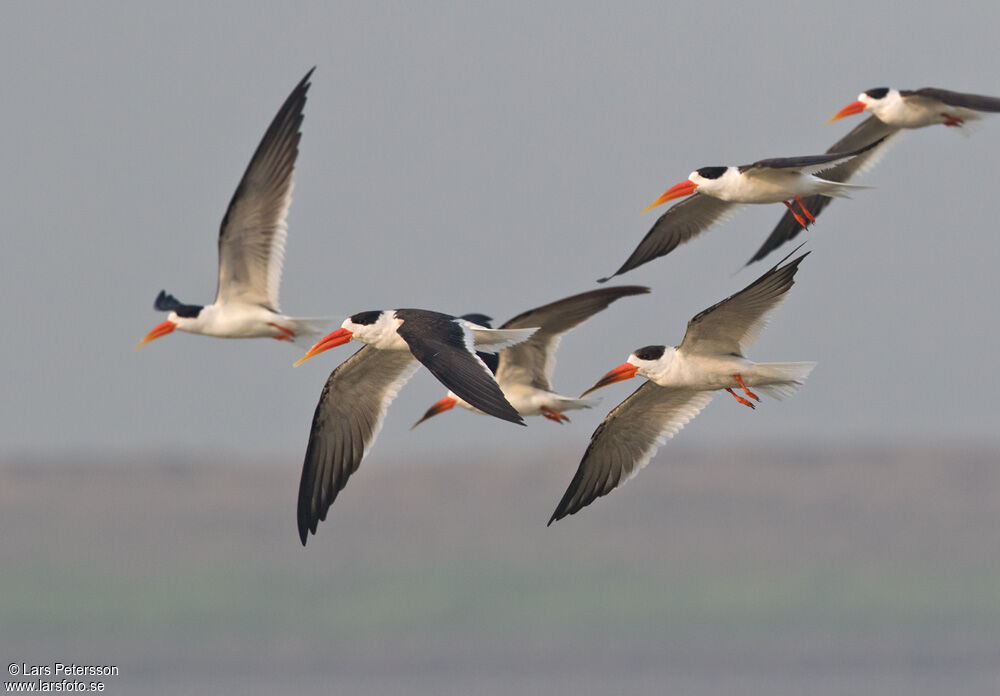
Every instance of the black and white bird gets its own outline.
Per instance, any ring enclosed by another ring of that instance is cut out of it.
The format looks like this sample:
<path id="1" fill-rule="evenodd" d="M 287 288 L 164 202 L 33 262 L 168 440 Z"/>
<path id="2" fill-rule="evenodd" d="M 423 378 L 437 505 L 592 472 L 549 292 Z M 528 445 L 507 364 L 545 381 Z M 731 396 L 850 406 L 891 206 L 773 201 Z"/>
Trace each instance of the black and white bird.
<path id="1" fill-rule="evenodd" d="M 809 156 L 764 159 L 748 165 L 703 167 L 691 173 L 688 179 L 671 187 L 642 212 L 680 197 L 691 197 L 672 206 L 656 222 L 622 266 L 611 276 L 598 280 L 603 282 L 666 254 L 730 215 L 743 204 L 784 203 L 801 227 L 806 227 L 815 219 L 801 197 L 819 193 L 829 196 L 847 197 L 850 190 L 868 188 L 829 180 L 815 175 L 860 155 L 877 146 L 878 141 L 849 152 Z"/>
<path id="2" fill-rule="evenodd" d="M 868 110 L 872 114 L 827 150 L 829 154 L 850 152 L 878 141 L 878 146 L 850 160 L 825 171 L 824 178 L 842 183 L 874 166 L 886 152 L 897 134 L 906 129 L 914 129 L 938 124 L 956 128 L 957 132 L 968 134 L 970 124 L 981 119 L 985 113 L 1000 112 L 1000 98 L 956 92 L 934 88 L 924 88 L 916 90 L 897 90 L 881 87 L 865 91 L 831 118 L 830 122 Z M 766 258 L 769 253 L 797 236 L 802 229 L 790 212 L 786 212 L 765 242 L 747 264 Z M 831 197 L 821 194 L 816 194 L 804 199 L 805 205 L 815 218 L 831 201 Z"/>
<path id="3" fill-rule="evenodd" d="M 168 318 L 150 331 L 137 347 L 177 330 L 221 338 L 244 338 L 267 337 L 288 341 L 318 334 L 329 324 L 328 320 L 295 318 L 279 313 L 278 297 L 287 231 L 286 218 L 291 202 L 293 171 L 297 156 L 304 107 L 312 73 L 312 68 L 289 95 L 266 131 L 233 195 L 222 221 L 218 241 L 218 282 L 216 300 L 209 306 L 184 304 L 165 291 L 160 292 L 153 305 L 156 310 L 169 312 Z"/>
<path id="4" fill-rule="evenodd" d="M 523 312 L 502 325 L 499 329 L 511 329 L 537 327 L 537 331 L 528 340 L 500 351 L 494 365 L 490 365 L 496 379 L 506 398 L 521 416 L 541 416 L 560 423 L 569 421 L 564 411 L 593 407 L 597 401 L 593 399 L 576 399 L 558 394 L 552 390 L 551 380 L 555 367 L 555 355 L 563 334 L 605 309 L 613 302 L 623 297 L 649 293 L 649 288 L 641 286 L 621 286 L 600 289 L 579 294 Z M 457 405 L 477 413 L 481 412 L 450 391 L 447 395 L 434 404 L 413 427 Z M 490 319 L 482 315 L 464 315 L 480 324 Z"/>
<path id="5" fill-rule="evenodd" d="M 536 328 L 490 329 L 458 317 L 422 309 L 398 309 L 361 312 L 345 320 L 340 328 L 317 342 L 295 365 L 331 348 L 356 340 L 366 344 L 331 373 L 322 391 L 314 415 L 301 478 L 298 503 L 298 527 L 303 546 L 310 531 L 315 534 L 317 526 L 375 441 L 390 403 L 421 363 L 450 390 L 482 412 L 513 423 L 524 424 L 521 416 L 507 400 L 490 370 L 476 354 L 475 349 L 494 352 L 530 338 Z"/>
<path id="6" fill-rule="evenodd" d="M 585 393 L 638 375 L 649 380 L 609 413 L 595 431 L 574 477 L 552 516 L 549 524 L 581 509 L 624 483 L 644 467 L 662 445 L 703 409 L 718 390 L 726 390 L 741 404 L 754 408 L 753 400 L 760 400 L 752 388 L 779 399 L 796 391 L 816 364 L 810 362 L 754 363 L 744 357 L 744 348 L 754 342 L 766 323 L 767 316 L 785 297 L 792 285 L 799 265 L 807 253 L 782 266 L 788 257 L 741 291 L 698 314 L 689 321 L 684 339 L 678 347 L 657 345 L 644 347 L 633 352 L 625 363 L 610 371 Z"/>

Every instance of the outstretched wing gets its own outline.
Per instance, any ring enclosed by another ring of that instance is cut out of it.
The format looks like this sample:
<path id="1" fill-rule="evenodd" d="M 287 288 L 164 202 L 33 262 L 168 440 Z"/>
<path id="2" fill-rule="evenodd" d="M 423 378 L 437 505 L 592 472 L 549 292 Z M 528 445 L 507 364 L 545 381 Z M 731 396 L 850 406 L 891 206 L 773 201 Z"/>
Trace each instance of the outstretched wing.
<path id="1" fill-rule="evenodd" d="M 420 366 L 407 351 L 380 350 L 365 345 L 331 373 L 322 391 L 315 411 L 301 477 L 297 513 L 300 538 L 304 546 L 309 532 L 316 533 L 318 523 L 326 518 L 328 510 L 373 444 L 382 426 L 388 407 L 398 392 Z"/>
<path id="2" fill-rule="evenodd" d="M 231 200 L 220 227 L 219 243 L 219 273 L 216 303 L 236 302 L 260 305 L 278 312 L 278 295 L 287 233 L 286 216 L 291 203 L 293 169 L 297 158 L 303 112 L 311 74 L 311 69 L 290 94 L 273 120 L 255 152 Z"/>
<path id="3" fill-rule="evenodd" d="M 523 424 L 523 419 L 504 396 L 491 371 L 474 352 L 472 330 L 466 326 L 464 321 L 449 315 L 417 309 L 402 309 L 394 311 L 396 318 L 402 320 L 397 332 L 406 342 L 413 356 L 423 364 L 440 381 L 451 391 L 471 405 L 490 415 L 515 423 Z"/>
<path id="4" fill-rule="evenodd" d="M 713 391 L 696 391 L 660 386 L 648 380 L 623 402 L 613 409 L 595 431 L 573 479 L 556 508 L 548 524 L 574 513 L 623 484 L 648 463 L 661 445 L 679 431 L 707 405 L 714 395 Z"/>
<path id="5" fill-rule="evenodd" d="M 764 159 L 748 165 L 742 165 L 738 168 L 741 173 L 753 174 L 755 170 L 793 168 L 807 174 L 814 174 L 828 170 L 879 146 L 884 141 L 885 136 L 879 139 L 852 150 L 838 153 L 830 152 L 820 155 Z"/>
<path id="6" fill-rule="evenodd" d="M 766 323 L 767 315 L 778 306 L 794 283 L 794 277 L 800 263 L 811 252 L 807 252 L 784 266 L 780 266 L 788 256 L 744 289 L 701 312 L 690 320 L 683 340 L 678 349 L 691 354 L 697 353 L 742 355 L 743 348 L 756 340 Z"/>
<path id="7" fill-rule="evenodd" d="M 869 116 L 826 151 L 831 154 L 856 151 L 873 142 L 882 141 L 878 147 L 866 150 L 848 160 L 822 171 L 822 178 L 837 182 L 847 182 L 852 177 L 873 167 L 885 154 L 899 129 L 885 124 L 875 116 Z M 798 235 L 802 228 L 790 211 L 786 211 L 770 235 L 746 265 L 761 260 L 772 251 Z M 831 197 L 817 194 L 803 198 L 804 207 L 815 217 L 832 201 Z"/>
<path id="8" fill-rule="evenodd" d="M 714 224 L 723 220 L 733 213 L 740 205 L 695 192 L 688 198 L 672 206 L 660 217 L 621 267 L 613 275 L 597 280 L 601 283 L 669 253 L 681 244 L 690 240 Z"/>
<path id="9" fill-rule="evenodd" d="M 1000 98 L 989 96 L 957 92 L 936 88 L 926 87 L 916 90 L 900 90 L 900 95 L 904 97 L 918 96 L 937 100 L 951 106 L 986 112 L 1000 112 Z"/>
<path id="10" fill-rule="evenodd" d="M 505 349 L 500 353 L 496 379 L 501 385 L 522 384 L 545 390 L 551 390 L 550 382 L 555 366 L 555 353 L 563 334 L 609 306 L 613 302 L 623 297 L 649 293 L 649 288 L 641 286 L 621 286 L 600 289 L 579 294 L 529 310 L 509 320 L 500 328 L 505 329 L 539 327 L 528 340 Z"/>

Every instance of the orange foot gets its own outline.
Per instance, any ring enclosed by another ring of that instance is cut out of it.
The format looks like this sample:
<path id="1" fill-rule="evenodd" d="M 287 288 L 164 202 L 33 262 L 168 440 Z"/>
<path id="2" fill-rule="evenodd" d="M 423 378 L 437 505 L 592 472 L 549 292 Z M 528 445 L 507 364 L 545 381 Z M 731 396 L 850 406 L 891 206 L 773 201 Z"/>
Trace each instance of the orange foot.
<path id="1" fill-rule="evenodd" d="M 274 336 L 275 339 L 281 341 L 286 341 L 290 342 L 295 336 L 294 331 L 271 322 L 269 322 L 268 325 L 273 327 L 280 331 L 285 335 L 281 336 Z"/>
<path id="2" fill-rule="evenodd" d="M 560 412 L 545 407 L 541 407 L 541 414 L 548 419 L 558 423 L 569 422 L 569 418 Z"/>
<path id="3" fill-rule="evenodd" d="M 740 374 L 734 374 L 733 376 L 738 385 L 740 386 L 746 395 L 754 399 L 759 402 L 760 398 L 755 394 L 747 388 Z"/>
<path id="4" fill-rule="evenodd" d="M 724 389 L 731 394 L 738 402 L 755 410 L 755 405 L 750 401 L 736 394 L 732 389 L 728 387 Z"/>
<path id="5" fill-rule="evenodd" d="M 803 201 L 800 196 L 796 195 L 795 200 L 798 204 L 801 210 L 806 217 L 809 221 L 811 223 L 815 222 L 815 218 L 805 206 Z"/>
<path id="6" fill-rule="evenodd" d="M 795 219 L 801 226 L 803 229 L 807 229 L 808 224 L 804 218 L 793 208 L 792 204 L 787 201 L 783 201 L 783 203 L 788 209 L 791 213 Z"/>
<path id="7" fill-rule="evenodd" d="M 955 127 L 961 126 L 964 122 L 964 120 L 946 113 L 942 113 L 941 115 L 944 119 L 944 126 Z"/>

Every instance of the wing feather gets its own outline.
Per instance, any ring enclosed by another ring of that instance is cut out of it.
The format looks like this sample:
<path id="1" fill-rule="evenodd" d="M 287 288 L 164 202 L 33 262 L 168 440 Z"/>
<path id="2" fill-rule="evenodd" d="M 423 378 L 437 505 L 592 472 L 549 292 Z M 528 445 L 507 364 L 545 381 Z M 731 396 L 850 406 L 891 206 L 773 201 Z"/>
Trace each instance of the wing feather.
<path id="1" fill-rule="evenodd" d="M 276 312 L 287 231 L 286 217 L 291 203 L 293 171 L 297 156 L 304 107 L 311 74 L 311 69 L 290 94 L 272 121 L 256 150 L 233 196 L 220 226 L 219 246 L 219 274 L 216 302 L 258 304 Z"/>
<path id="2" fill-rule="evenodd" d="M 685 336 L 678 349 L 690 354 L 699 353 L 722 355 L 728 354 L 742 355 L 743 349 L 755 341 L 766 324 L 767 317 L 784 299 L 788 291 L 794 284 L 794 277 L 801 262 L 811 252 L 807 252 L 782 267 L 788 256 L 745 288 L 694 316 L 689 322 Z"/>
<path id="3" fill-rule="evenodd" d="M 623 297 L 649 293 L 649 288 L 642 286 L 619 286 L 599 289 L 568 297 L 521 313 L 504 324 L 500 329 L 538 327 L 536 332 L 528 340 L 507 348 L 500 353 L 495 377 L 500 385 L 523 384 L 547 391 L 551 390 L 550 381 L 555 368 L 555 354 L 563 334 L 605 309 L 613 302 Z"/>
<path id="4" fill-rule="evenodd" d="M 616 276 L 633 269 L 661 256 L 668 254 L 681 244 L 687 242 L 713 225 L 727 218 L 741 206 L 695 192 L 691 196 L 669 208 L 655 223 L 622 266 L 612 275 L 598 280 L 598 282 L 605 282 Z"/>
<path id="5" fill-rule="evenodd" d="M 877 164 L 895 141 L 900 129 L 887 125 L 874 116 L 869 116 L 827 150 L 831 154 L 855 151 L 862 149 L 861 153 L 843 162 L 824 170 L 822 178 L 836 182 L 847 182 L 854 176 L 869 170 Z M 761 260 L 775 249 L 794 238 L 801 232 L 802 228 L 790 211 L 785 211 L 779 222 L 766 240 L 746 265 Z M 817 194 L 803 198 L 806 209 L 815 217 L 832 201 L 831 197 Z M 864 146 L 881 140 L 880 146 L 863 151 Z"/>
<path id="6" fill-rule="evenodd" d="M 868 142 L 852 150 L 841 152 L 830 152 L 819 155 L 763 159 L 748 165 L 743 165 L 738 168 L 741 173 L 753 174 L 758 170 L 792 168 L 797 169 L 804 173 L 815 174 L 826 171 L 836 166 L 842 165 L 851 159 L 879 146 L 887 136 L 883 137 L 873 142 Z"/>
<path id="7" fill-rule="evenodd" d="M 420 366 L 407 351 L 379 350 L 365 345 L 331 373 L 322 391 L 315 411 L 301 477 L 297 513 L 300 538 L 304 546 L 309 532 L 316 533 L 318 523 L 325 519 L 329 508 L 372 446 L 382 426 L 388 408 L 398 392 Z"/>
<path id="8" fill-rule="evenodd" d="M 473 345 L 473 329 L 463 320 L 443 314 L 423 310 L 407 309 L 395 311 L 396 317 L 402 320 L 397 332 L 406 342 L 413 356 L 425 366 L 443 384 L 463 400 L 487 414 L 522 425 L 524 420 L 507 400 L 487 365 L 476 355 Z"/>
<path id="9" fill-rule="evenodd" d="M 714 395 L 714 391 L 697 391 L 660 386 L 648 380 L 607 415 L 592 435 L 590 443 L 571 482 L 550 519 L 549 524 L 578 511 L 598 498 L 607 494 L 637 474 L 650 460 L 661 446 L 707 406 Z"/>
<path id="10" fill-rule="evenodd" d="M 936 88 L 926 87 L 916 90 L 900 90 L 900 95 L 904 97 L 918 96 L 937 100 L 951 106 L 986 112 L 1000 112 L 1000 98 L 989 96 L 958 92 Z"/>

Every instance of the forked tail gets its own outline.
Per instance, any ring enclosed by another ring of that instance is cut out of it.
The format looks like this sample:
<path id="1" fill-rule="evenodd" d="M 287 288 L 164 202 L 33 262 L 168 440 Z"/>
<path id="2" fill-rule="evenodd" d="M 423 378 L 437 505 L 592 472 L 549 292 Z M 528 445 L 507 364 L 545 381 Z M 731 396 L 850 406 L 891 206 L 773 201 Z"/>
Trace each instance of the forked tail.
<path id="1" fill-rule="evenodd" d="M 754 371 L 754 377 L 752 388 L 757 389 L 774 398 L 779 399 L 789 396 L 799 389 L 815 366 L 816 362 L 784 362 L 780 363 L 756 363 Z"/>

